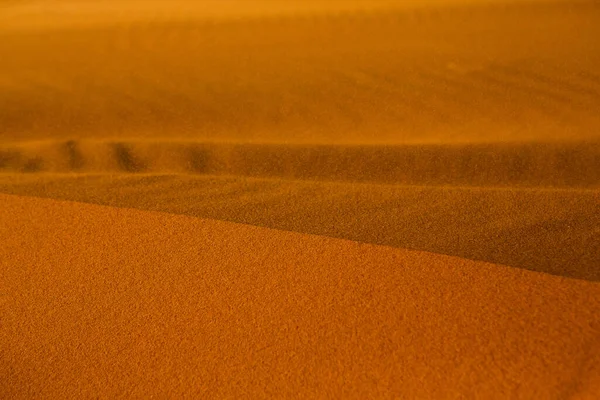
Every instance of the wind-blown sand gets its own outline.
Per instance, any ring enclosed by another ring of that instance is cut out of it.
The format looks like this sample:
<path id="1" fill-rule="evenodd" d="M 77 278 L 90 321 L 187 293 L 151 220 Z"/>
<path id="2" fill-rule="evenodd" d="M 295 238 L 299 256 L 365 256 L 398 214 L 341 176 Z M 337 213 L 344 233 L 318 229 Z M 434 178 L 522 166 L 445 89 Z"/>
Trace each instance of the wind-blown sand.
<path id="1" fill-rule="evenodd" d="M 167 14 L 130 22 L 117 19 L 122 15 L 136 15 L 126 11 L 131 1 L 120 2 L 123 12 L 113 11 L 115 23 L 109 24 L 23 32 L 0 27 L 0 119 L 0 138 L 17 142 L 35 140 L 74 140 L 113 138 L 123 141 L 135 138 L 179 140 L 325 144 L 366 144 L 447 143 L 599 140 L 600 116 L 595 112 L 600 106 L 600 46 L 598 42 L 600 10 L 596 1 L 568 1 L 467 2 L 463 5 L 372 10 L 344 11 L 344 1 L 335 1 L 341 12 L 288 13 L 279 16 L 213 20 L 209 7 L 188 13 L 187 20 L 172 19 Z M 56 10 L 45 17 L 53 21 L 78 15 L 76 7 L 67 11 L 49 2 L 35 2 Z M 102 2 L 84 2 L 91 7 Z M 251 0 L 236 4 L 253 4 Z"/>
<path id="2" fill-rule="evenodd" d="M 379 397 L 402 392 L 408 397 L 435 398 L 485 393 L 485 397 L 566 398 L 577 393 L 600 398 L 598 371 L 598 284 L 600 277 L 600 53 L 600 4 L 592 0 L 489 0 L 175 1 L 17 0 L 0 2 L 0 192 L 4 194 L 0 206 L 2 240 L 0 282 L 11 295 L 0 297 L 2 341 L 2 396 L 30 397 L 44 389 L 48 397 L 142 396 L 204 393 L 209 397 L 246 396 L 285 397 Z M 50 198 L 115 207 L 109 208 L 39 199 Z"/>
<path id="3" fill-rule="evenodd" d="M 515 398 L 592 398 L 598 394 L 600 340 L 600 284 L 574 280 L 450 257 L 175 215 L 1 195 L 0 238 L 3 242 L 0 265 L 2 363 L 0 394 L 3 398 L 69 398 L 94 397 L 227 398 L 306 397 L 357 398 L 454 398 L 458 397 Z"/>

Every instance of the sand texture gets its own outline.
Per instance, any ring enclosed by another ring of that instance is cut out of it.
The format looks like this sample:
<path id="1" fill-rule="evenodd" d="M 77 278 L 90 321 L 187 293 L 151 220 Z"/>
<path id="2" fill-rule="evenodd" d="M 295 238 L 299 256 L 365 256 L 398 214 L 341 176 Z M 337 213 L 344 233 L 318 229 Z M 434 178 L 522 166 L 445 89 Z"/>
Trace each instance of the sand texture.
<path id="1" fill-rule="evenodd" d="M 196 398 L 587 398 L 600 398 L 599 308 L 600 240 L 600 3 L 594 0 L 119 0 L 0 0 L 0 398 Z"/>
<path id="2" fill-rule="evenodd" d="M 462 6 L 430 7 L 402 10 L 329 11 L 219 20 L 190 12 L 184 21 L 161 14 L 141 21 L 120 21 L 128 11 L 114 12 L 115 23 L 81 27 L 65 24 L 61 29 L 25 31 L 0 28 L 0 119 L 0 138 L 16 142 L 39 140 L 146 139 L 249 142 L 287 144 L 376 144 L 497 142 L 600 141 L 600 117 L 595 111 L 600 107 L 600 44 L 597 39 L 600 34 L 598 2 L 569 0 L 546 2 L 475 2 Z M 79 14 L 45 4 L 59 16 L 47 15 L 46 19 L 60 21 L 61 15 Z M 88 6 L 101 2 L 87 1 Z"/>
<path id="3" fill-rule="evenodd" d="M 596 364 L 600 350 L 600 285 L 457 258 L 183 216 L 3 195 L 0 214 L 2 247 L 0 268 L 2 360 L 0 373 L 3 377 L 2 398 L 62 398 L 101 397 L 218 398 L 318 397 L 345 398 L 453 398 L 457 396 L 499 398 L 593 398 L 600 373 Z"/>

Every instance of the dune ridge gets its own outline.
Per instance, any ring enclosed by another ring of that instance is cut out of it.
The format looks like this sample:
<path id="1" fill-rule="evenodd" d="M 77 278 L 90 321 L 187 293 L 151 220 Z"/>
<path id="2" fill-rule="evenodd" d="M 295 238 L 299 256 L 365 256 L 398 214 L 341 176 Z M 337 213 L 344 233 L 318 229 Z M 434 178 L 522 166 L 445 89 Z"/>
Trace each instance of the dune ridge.
<path id="1" fill-rule="evenodd" d="M 451 255 L 474 260 L 484 261 L 591 281 L 600 281 L 600 230 L 600 191 L 574 188 L 530 188 L 434 186 L 410 186 L 339 182 L 181 174 L 168 175 L 152 174 L 20 174 L 0 174 L 0 192 L 18 195 L 44 197 L 210 218 L 285 230 Z"/>
<path id="2" fill-rule="evenodd" d="M 598 395 L 598 378 L 600 285 L 463 259 L 189 217 L 52 200 L 0 195 L 0 306 L 2 351 L 0 395 L 4 397 L 167 397 L 206 396 L 214 398 L 244 397 L 374 397 L 449 398 L 479 396 L 490 398 L 560 398 L 591 399 Z"/>
<path id="3" fill-rule="evenodd" d="M 162 174 L 183 173 L 213 175 L 232 175 L 270 178 L 307 179 L 413 185 L 506 186 L 600 188 L 600 142 L 439 144 L 407 145 L 357 145 L 353 146 L 232 143 L 208 143 L 189 141 L 140 140 L 90 141 L 69 140 L 64 142 L 3 143 L 0 147 L 0 172 L 47 173 L 155 173 Z"/>

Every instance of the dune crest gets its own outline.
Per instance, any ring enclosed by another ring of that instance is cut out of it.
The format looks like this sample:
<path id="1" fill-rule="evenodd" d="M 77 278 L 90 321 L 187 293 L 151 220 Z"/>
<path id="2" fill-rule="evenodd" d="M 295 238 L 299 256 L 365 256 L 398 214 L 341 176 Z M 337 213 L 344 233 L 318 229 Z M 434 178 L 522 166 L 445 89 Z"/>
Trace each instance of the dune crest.
<path id="1" fill-rule="evenodd" d="M 582 188 L 600 188 L 600 142 L 518 143 L 368 145 L 284 144 L 218 143 L 186 141 L 152 140 L 128 140 L 83 141 L 69 140 L 57 142 L 30 142 L 0 145 L 0 172 L 91 173 L 131 173 L 227 175 L 273 178 L 421 185 L 565 187 Z"/>

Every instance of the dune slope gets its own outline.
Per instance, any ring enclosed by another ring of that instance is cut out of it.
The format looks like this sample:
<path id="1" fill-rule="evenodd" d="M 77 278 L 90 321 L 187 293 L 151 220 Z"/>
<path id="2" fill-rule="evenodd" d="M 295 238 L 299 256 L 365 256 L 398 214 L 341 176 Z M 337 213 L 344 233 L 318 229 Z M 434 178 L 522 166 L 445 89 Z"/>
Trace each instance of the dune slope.
<path id="1" fill-rule="evenodd" d="M 600 281 L 600 190 L 567 189 L 452 186 L 411 186 L 323 181 L 319 182 L 227 176 L 128 174 L 0 174 L 0 191 L 19 195 L 38 196 L 165 212 L 223 220 L 404 248 L 434 252 L 496 263 L 575 278 Z"/>
<path id="2" fill-rule="evenodd" d="M 600 325 L 600 285 L 456 258 L 209 220 L 59 201 L 0 195 L 0 282 L 1 396 L 7 398 L 46 397 L 235 397 L 338 397 L 355 398 L 405 396 L 415 398 L 452 398 L 477 395 L 489 398 L 591 398 L 598 397 Z"/>
<path id="3" fill-rule="evenodd" d="M 186 214 L 454 255 L 583 279 L 600 280 L 600 139 L 600 75 L 600 8 L 595 1 L 548 0 L 308 1 L 271 2 L 260 0 L 202 1 L 35 1 L 4 3 L 0 10 L 0 179 L 1 192 L 65 199 Z"/>

